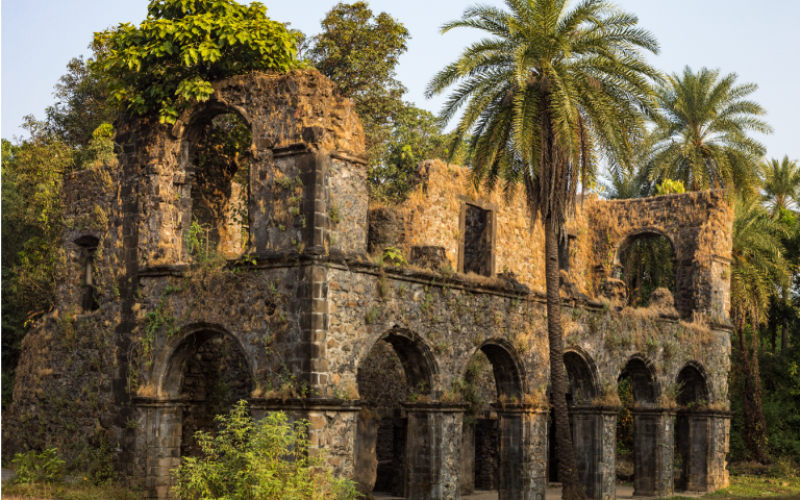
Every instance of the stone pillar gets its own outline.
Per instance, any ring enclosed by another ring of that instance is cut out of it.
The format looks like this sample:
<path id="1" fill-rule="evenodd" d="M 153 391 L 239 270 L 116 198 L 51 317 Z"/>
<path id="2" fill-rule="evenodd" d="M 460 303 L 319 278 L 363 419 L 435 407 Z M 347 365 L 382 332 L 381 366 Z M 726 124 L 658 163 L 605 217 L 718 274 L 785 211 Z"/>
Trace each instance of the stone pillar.
<path id="1" fill-rule="evenodd" d="M 675 410 L 666 408 L 632 408 L 634 424 L 634 496 L 649 496 L 668 497 L 673 495 L 674 488 L 673 480 L 674 422 Z"/>
<path id="2" fill-rule="evenodd" d="M 608 500 L 616 498 L 616 475 L 615 466 L 616 444 L 616 422 L 619 408 L 604 406 L 574 406 L 569 409 L 571 419 L 572 433 L 578 472 L 586 494 L 589 499 L 598 500 Z"/>
<path id="3" fill-rule="evenodd" d="M 460 486 L 461 495 L 468 495 L 473 493 L 475 488 L 475 427 L 474 420 L 471 421 L 474 423 L 464 423 L 462 431 L 462 443 L 460 461 L 461 459 Z"/>
<path id="4" fill-rule="evenodd" d="M 461 470 L 460 453 L 462 442 L 462 432 L 463 414 L 469 404 L 455 403 L 429 402 L 427 403 L 402 403 L 408 417 L 406 444 L 405 491 L 404 497 L 409 500 L 457 500 L 461 498 L 459 475 Z"/>
<path id="5" fill-rule="evenodd" d="M 728 486 L 729 477 L 726 468 L 726 455 L 728 451 L 729 441 L 730 412 L 710 410 L 685 410 L 679 412 L 677 420 L 678 451 L 682 458 L 682 466 L 681 475 L 676 488 L 681 490 L 690 491 L 711 492 Z"/>
<path id="6" fill-rule="evenodd" d="M 280 411 L 286 413 L 290 421 L 305 420 L 309 421 L 309 453 L 325 452 L 326 456 L 325 460 L 329 468 L 336 476 L 351 479 L 355 478 L 355 457 L 357 425 L 357 416 L 361 408 L 356 401 L 348 401 L 333 399 L 300 399 L 280 400 L 255 398 L 249 400 L 251 407 L 251 414 L 256 421 L 262 419 L 270 413 Z"/>
<path id="7" fill-rule="evenodd" d="M 182 401 L 178 399 L 140 398 L 132 398 L 136 408 L 137 417 L 136 438 L 136 475 L 144 479 L 145 492 L 144 499 L 162 499 L 173 498 L 171 471 L 180 465 L 180 450 L 182 438 Z"/>
<path id="8" fill-rule="evenodd" d="M 493 404 L 499 418 L 499 449 L 500 455 L 499 500 L 545 500 L 547 481 L 546 473 L 547 467 L 547 412 L 535 408 L 529 404 Z"/>

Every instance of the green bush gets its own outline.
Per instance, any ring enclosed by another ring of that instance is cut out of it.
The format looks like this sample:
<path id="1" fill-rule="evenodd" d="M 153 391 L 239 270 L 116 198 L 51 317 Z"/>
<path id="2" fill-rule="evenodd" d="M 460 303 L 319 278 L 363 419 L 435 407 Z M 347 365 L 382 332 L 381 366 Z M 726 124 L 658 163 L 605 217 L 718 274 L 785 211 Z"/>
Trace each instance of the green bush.
<path id="1" fill-rule="evenodd" d="M 14 482 L 18 484 L 23 484 L 40 483 L 51 484 L 61 480 L 63 474 L 65 462 L 57 457 L 57 450 L 54 448 L 49 448 L 38 454 L 35 450 L 31 450 L 24 454 L 18 453 L 12 461 L 16 470 L 14 478 Z"/>
<path id="2" fill-rule="evenodd" d="M 202 500 L 355 500 L 359 496 L 352 481 L 333 477 L 324 461 L 324 453 L 309 453 L 308 422 L 302 421 L 290 422 L 284 413 L 276 412 L 257 422 L 251 419 L 246 401 L 241 400 L 231 411 L 229 416 L 221 415 L 216 417 L 218 429 L 215 435 L 201 431 L 196 433 L 196 439 L 203 453 L 201 457 L 184 457 L 181 466 L 172 472 L 176 481 L 175 492 L 179 498 Z"/>

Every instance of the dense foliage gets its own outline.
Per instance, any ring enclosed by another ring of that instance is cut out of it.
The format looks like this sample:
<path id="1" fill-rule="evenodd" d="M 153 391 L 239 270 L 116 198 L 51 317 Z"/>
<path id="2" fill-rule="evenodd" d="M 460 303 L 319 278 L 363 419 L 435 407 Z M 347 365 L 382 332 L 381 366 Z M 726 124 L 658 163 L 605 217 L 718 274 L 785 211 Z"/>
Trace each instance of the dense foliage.
<path id="1" fill-rule="evenodd" d="M 207 100 L 213 92 L 212 81 L 255 71 L 286 71 L 301 66 L 296 57 L 296 35 L 288 30 L 284 24 L 268 19 L 263 3 L 254 2 L 246 6 L 231 0 L 151 0 L 147 19 L 138 26 L 123 22 L 117 28 L 95 34 L 95 46 L 102 47 L 91 67 L 106 77 L 112 100 L 126 107 L 128 112 L 143 115 L 157 111 L 162 122 L 174 123 L 182 109 L 194 102 Z"/>

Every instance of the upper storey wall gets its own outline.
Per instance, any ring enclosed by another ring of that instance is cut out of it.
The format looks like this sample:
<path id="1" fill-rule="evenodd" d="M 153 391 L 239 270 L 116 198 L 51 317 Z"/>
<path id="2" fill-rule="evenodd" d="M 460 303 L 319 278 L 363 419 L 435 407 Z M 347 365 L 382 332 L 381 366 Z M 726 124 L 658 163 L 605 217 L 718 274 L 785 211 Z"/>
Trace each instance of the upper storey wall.
<path id="1" fill-rule="evenodd" d="M 366 248 L 366 214 L 367 210 L 366 161 L 363 130 L 350 101 L 339 95 L 330 81 L 314 70 L 297 70 L 283 75 L 255 73 L 215 82 L 212 98 L 184 112 L 173 127 L 161 124 L 152 118 L 129 118 L 118 125 L 117 141 L 122 147 L 120 158 L 133 210 L 138 220 L 135 230 L 140 265 L 147 267 L 180 264 L 189 261 L 185 238 L 192 221 L 192 188 L 200 167 L 193 159 L 193 150 L 202 130 L 219 114 L 236 114 L 251 129 L 252 142 L 246 153 L 250 167 L 247 209 L 249 218 L 248 243 L 242 252 L 274 255 L 327 252 L 364 253 Z M 343 215 L 340 222 L 331 221 L 329 215 L 336 210 Z M 348 237 L 335 237 L 342 227 L 351 229 Z M 235 245 L 222 245 L 221 248 L 240 248 Z"/>
<path id="2" fill-rule="evenodd" d="M 659 196 L 651 198 L 611 201 L 594 200 L 587 205 L 587 218 L 593 257 L 591 272 L 596 292 L 600 291 L 604 279 L 617 278 L 621 271 L 620 254 L 627 244 L 640 237 L 650 235 L 663 236 L 670 241 L 673 251 L 673 267 L 675 274 L 675 307 L 684 316 L 696 311 L 702 312 L 720 320 L 727 317 L 730 307 L 730 265 L 732 246 L 733 209 L 721 190 Z"/>
<path id="3" fill-rule="evenodd" d="M 619 201 L 600 200 L 595 196 L 588 196 L 578 201 L 575 212 L 567 224 L 568 244 L 562 246 L 562 257 L 568 256 L 568 277 L 577 289 L 591 297 L 599 297 L 607 292 L 609 282 L 617 280 L 621 272 L 620 253 L 630 242 L 643 236 L 664 236 L 672 243 L 675 275 L 675 300 L 678 311 L 686 317 L 696 310 L 724 320 L 729 310 L 729 272 L 732 237 L 733 212 L 722 191 L 701 192 Z M 469 257 L 468 245 L 471 238 L 465 221 L 470 206 L 486 211 L 490 227 L 487 231 L 493 263 L 485 274 L 493 276 L 507 270 L 515 274 L 518 281 L 539 292 L 545 291 L 544 235 L 540 220 L 530 229 L 530 212 L 521 191 L 507 203 L 501 193 L 476 192 L 469 181 L 468 169 L 435 161 L 422 162 L 418 170 L 421 182 L 405 202 L 394 208 L 404 227 L 396 241 L 410 253 L 413 246 L 442 246 L 452 268 L 461 272 L 469 271 L 463 264 Z"/>

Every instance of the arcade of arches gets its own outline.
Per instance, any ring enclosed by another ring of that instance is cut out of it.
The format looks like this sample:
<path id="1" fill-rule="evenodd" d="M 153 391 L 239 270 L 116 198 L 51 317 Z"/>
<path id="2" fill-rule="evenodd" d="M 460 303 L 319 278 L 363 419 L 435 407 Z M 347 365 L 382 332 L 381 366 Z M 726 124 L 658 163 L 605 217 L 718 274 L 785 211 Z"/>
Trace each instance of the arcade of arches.
<path id="1" fill-rule="evenodd" d="M 239 398 L 248 399 L 254 419 L 279 410 L 310 422 L 310 442 L 336 474 L 356 480 L 362 493 L 385 492 L 411 500 L 454 500 L 473 489 L 497 489 L 500 500 L 544 500 L 548 480 L 555 480 L 548 435 L 548 356 L 541 225 L 531 226 L 525 200 L 473 192 L 466 168 L 431 160 L 419 164 L 413 196 L 393 207 L 370 207 L 363 131 L 351 104 L 318 71 L 300 70 L 284 74 L 252 74 L 215 82 L 212 98 L 185 111 L 173 127 L 145 117 L 125 117 L 116 124 L 120 163 L 66 175 L 61 197 L 65 219 L 63 269 L 56 284 L 55 310 L 33 326 L 23 345 L 12 405 L 3 415 L 3 454 L 54 444 L 67 450 L 99 437 L 112 444 L 118 475 L 144 484 L 148 498 L 170 498 L 171 471 L 184 456 L 195 455 L 194 430 L 213 430 L 213 417 Z M 712 191 L 613 202 L 587 197 L 569 220 L 563 252 L 561 301 L 572 430 L 581 480 L 592 500 L 615 498 L 616 438 L 620 410 L 630 418 L 630 459 L 636 494 L 668 496 L 676 489 L 709 491 L 727 485 L 729 330 L 729 271 L 732 212 L 722 192 Z M 654 235 L 667 239 L 651 253 L 672 267 L 657 276 L 646 264 L 641 242 Z M 621 410 L 617 390 L 629 387 L 630 405 Z M 66 419 L 58 401 L 73 401 L 75 409 Z M 107 215 L 107 223 L 92 223 L 99 210 Z M 641 275 L 629 279 L 631 264 Z"/>

